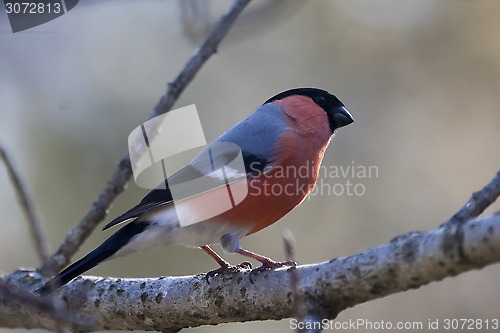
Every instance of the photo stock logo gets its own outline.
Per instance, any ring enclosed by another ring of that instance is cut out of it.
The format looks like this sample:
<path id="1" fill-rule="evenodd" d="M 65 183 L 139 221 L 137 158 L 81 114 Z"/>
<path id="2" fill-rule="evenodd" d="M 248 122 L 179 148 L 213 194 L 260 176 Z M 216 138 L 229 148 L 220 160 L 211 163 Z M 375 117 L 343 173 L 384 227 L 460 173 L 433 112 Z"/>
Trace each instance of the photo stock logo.
<path id="1" fill-rule="evenodd" d="M 4 0 L 5 11 L 6 11 L 10 24 L 13 33 L 19 32 L 25 30 L 41 25 L 50 21 L 63 15 L 72 9 L 78 4 L 79 0 L 46 1 L 35 1 L 23 0 L 19 1 L 13 0 Z"/>
<path id="2" fill-rule="evenodd" d="M 147 121 L 129 134 L 128 145 L 134 180 L 138 186 L 148 189 L 169 191 L 181 226 L 191 225 L 205 220 L 229 210 L 239 204 L 247 196 L 248 191 L 245 166 L 240 147 L 232 143 L 216 141 L 208 145 L 201 125 L 195 104 L 165 113 Z M 182 160 L 196 149 L 199 150 L 204 147 L 187 166 L 177 171 L 171 166 L 182 166 L 187 164 Z M 196 211 L 191 208 L 188 198 L 197 198 L 203 202 Z M 206 201 L 204 195 L 210 191 L 210 200 Z"/>
<path id="3" fill-rule="evenodd" d="M 376 165 L 369 165 L 359 164 L 352 160 L 350 165 L 321 165 L 319 169 L 317 182 L 315 187 L 308 197 L 310 198 L 317 195 L 324 196 L 337 196 L 360 197 L 364 196 L 367 192 L 367 183 L 371 180 L 379 178 L 379 167 Z"/>

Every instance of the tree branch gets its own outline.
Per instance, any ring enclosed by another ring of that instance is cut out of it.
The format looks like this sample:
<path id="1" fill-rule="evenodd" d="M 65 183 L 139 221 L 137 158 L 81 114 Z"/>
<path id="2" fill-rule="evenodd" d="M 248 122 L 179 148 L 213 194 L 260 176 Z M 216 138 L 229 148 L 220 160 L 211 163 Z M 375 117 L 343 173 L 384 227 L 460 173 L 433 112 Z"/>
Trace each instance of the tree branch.
<path id="1" fill-rule="evenodd" d="M 305 310 L 303 304 L 303 300 L 301 287 L 299 283 L 300 279 L 299 273 L 297 272 L 296 265 L 289 268 L 290 276 L 290 286 L 293 291 L 292 307 L 293 309 L 292 311 L 293 317 L 300 321 L 304 321 L 304 315 L 303 310 Z M 295 262 L 295 240 L 292 233 L 288 230 L 284 232 L 283 237 L 285 250 L 286 260 L 291 262 Z"/>
<path id="2" fill-rule="evenodd" d="M 290 318 L 293 314 L 293 283 L 290 269 L 280 269 L 275 271 L 266 271 L 253 277 L 255 283 L 250 282 L 248 270 L 216 276 L 207 283 L 203 274 L 195 276 L 150 278 L 146 279 L 125 279 L 90 277 L 80 277 L 61 288 L 54 296 L 70 311 L 96 318 L 95 324 L 85 327 L 75 324 L 70 327 L 75 331 L 116 330 L 142 330 L 175 331 L 181 328 L 232 322 Z M 417 288 L 473 269 L 477 269 L 500 261 L 500 213 L 488 216 L 480 217 L 459 223 L 446 223 L 437 229 L 425 232 L 412 232 L 396 237 L 388 243 L 360 253 L 322 263 L 297 267 L 303 307 L 306 311 L 303 320 L 316 321 L 335 318 L 343 310 L 365 302 L 399 292 Z M 0 327 L 51 328 L 52 322 L 42 313 L 32 313 L 32 309 L 0 299 Z M 19 270 L 10 275 L 0 276 L 0 283 L 8 283 L 22 290 L 35 290 L 43 284 L 44 280 L 37 271 Z M 500 181 L 499 172 L 490 184 L 472 196 L 467 205 L 473 213 L 486 196 L 491 204 L 500 195 L 496 190 Z"/>
<path id="3" fill-rule="evenodd" d="M 21 306 L 31 311 L 32 315 L 36 316 L 35 312 L 48 314 L 52 318 L 58 321 L 71 322 L 79 325 L 85 327 L 95 324 L 94 320 L 90 317 L 75 314 L 61 307 L 54 305 L 52 298 L 41 298 L 24 290 L 19 289 L 19 284 L 13 285 L 5 282 L 5 280 L 0 283 L 0 300 L 3 302 L 8 302 L 12 308 Z M 51 329 L 56 329 L 59 323 L 60 322 L 53 322 Z"/>
<path id="4" fill-rule="evenodd" d="M 166 277 L 143 279 L 122 279 L 85 276 L 77 279 L 60 289 L 56 296 L 70 311 L 95 318 L 96 322 L 86 327 L 73 323 L 71 329 L 75 331 L 120 330 L 152 330 L 161 331 L 231 322 L 290 318 L 293 314 L 291 276 L 289 269 L 262 272 L 254 277 L 255 283 L 250 282 L 248 270 L 217 276 L 208 284 L 203 275 L 179 277 Z M 397 237 L 387 244 L 350 256 L 322 263 L 297 267 L 303 292 L 303 302 L 311 311 L 306 317 L 334 319 L 341 311 L 361 303 L 411 289 L 415 289 L 432 282 L 500 261 L 500 214 L 467 221 L 461 226 L 464 237 L 457 240 L 454 232 L 446 227 L 427 232 L 413 232 Z M 0 300 L 0 327 L 52 328 L 52 322 L 42 313 L 34 315 L 31 309 Z M 37 272 L 20 270 L 10 275 L 0 277 L 0 281 L 5 281 L 26 290 L 34 290 L 42 285 L 43 279 Z M 466 259 L 456 251 L 460 244 Z"/>
<path id="5" fill-rule="evenodd" d="M 40 221 L 35 211 L 31 197 L 19 173 L 16 169 L 12 160 L 4 147 L 0 143 L 0 157 L 4 163 L 16 193 L 21 207 L 28 220 L 32 238 L 34 241 L 37 253 L 42 263 L 46 261 L 49 257 L 48 247 L 41 225 Z"/>
<path id="6" fill-rule="evenodd" d="M 471 218 L 479 216 L 482 212 L 494 202 L 500 195 L 500 169 L 493 179 L 481 190 L 473 193 L 473 194 L 466 204 L 449 220 L 444 224 L 450 226 L 454 224 L 461 223 Z"/>
<path id="7" fill-rule="evenodd" d="M 69 231 L 65 239 L 58 249 L 46 263 L 42 266 L 41 271 L 47 275 L 53 271 L 57 271 L 68 264 L 70 259 L 78 250 L 82 243 L 86 240 L 101 221 L 106 217 L 108 209 L 117 197 L 124 189 L 132 174 L 130 159 L 128 152 L 119 162 L 117 168 L 96 201 L 92 205 L 90 209 L 78 225 Z M 208 37 L 200 47 L 189 60 L 183 69 L 173 81 L 169 83 L 168 88 L 152 112 L 148 116 L 149 119 L 169 111 L 185 88 L 191 81 L 207 60 L 216 52 L 219 45 L 230 29 L 238 16 L 251 0 L 234 0 L 230 7 L 214 26 Z"/>

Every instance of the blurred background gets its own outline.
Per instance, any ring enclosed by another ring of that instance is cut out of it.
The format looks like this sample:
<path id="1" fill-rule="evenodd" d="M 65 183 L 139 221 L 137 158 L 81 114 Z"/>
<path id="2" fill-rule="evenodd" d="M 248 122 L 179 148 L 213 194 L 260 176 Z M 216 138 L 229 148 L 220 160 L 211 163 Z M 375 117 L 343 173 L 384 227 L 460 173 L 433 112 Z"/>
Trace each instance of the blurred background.
<path id="1" fill-rule="evenodd" d="M 282 232 L 288 228 L 296 237 L 298 263 L 314 263 L 352 254 L 388 242 L 397 235 L 411 231 L 434 229 L 456 212 L 475 190 L 482 188 L 500 167 L 500 1 L 387 0 L 334 0 L 330 1 L 253 1 L 219 48 L 178 101 L 176 107 L 196 104 L 208 142 L 214 139 L 276 93 L 294 87 L 317 86 L 335 93 L 353 114 L 356 123 L 338 131 L 326 155 L 324 165 L 335 168 L 372 168 L 372 174 L 321 177 L 319 191 L 278 223 L 242 241 L 244 247 L 280 260 L 284 259 Z M 4 12 L 0 16 L 0 140 L 9 150 L 30 189 L 53 251 L 71 228 L 83 217 L 126 151 L 129 132 L 143 122 L 166 88 L 166 83 L 177 74 L 230 1 L 106 1 L 88 0 L 77 5 L 72 11 L 41 26 L 13 35 Z M 340 314 L 338 321 L 361 318 L 373 321 L 423 321 L 449 318 L 500 319 L 500 265 L 494 265 L 414 290 L 363 304 Z M 147 277 L 196 274 L 215 268 L 215 263 L 200 250 L 177 247 L 167 247 L 106 262 L 88 273 L 94 275 L 122 277 Z M 0 270 L 4 275 L 20 267 L 39 266 L 25 220 L 3 166 L 0 167 L 0 207 L 3 231 L 0 235 Z M 260 331 L 290 332 L 289 319 L 276 322 L 257 322 L 185 329 L 189 332 L 251 332 Z M 131 183 L 108 212 L 111 219 L 139 201 L 146 192 Z M 96 231 L 73 259 L 86 254 L 112 233 Z M 225 255 L 233 263 L 240 263 L 242 257 Z M 500 209 L 498 202 L 488 212 Z"/>

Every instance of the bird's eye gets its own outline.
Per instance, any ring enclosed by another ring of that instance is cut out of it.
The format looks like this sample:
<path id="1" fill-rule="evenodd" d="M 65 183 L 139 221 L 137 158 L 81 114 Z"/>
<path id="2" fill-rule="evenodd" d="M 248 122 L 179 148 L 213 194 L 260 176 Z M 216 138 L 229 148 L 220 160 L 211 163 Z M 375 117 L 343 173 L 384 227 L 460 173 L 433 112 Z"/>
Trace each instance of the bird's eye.
<path id="1" fill-rule="evenodd" d="M 322 107 L 326 106 L 327 102 L 325 98 L 323 96 L 319 96 L 314 99 L 315 103 L 319 105 L 321 107 Z"/>

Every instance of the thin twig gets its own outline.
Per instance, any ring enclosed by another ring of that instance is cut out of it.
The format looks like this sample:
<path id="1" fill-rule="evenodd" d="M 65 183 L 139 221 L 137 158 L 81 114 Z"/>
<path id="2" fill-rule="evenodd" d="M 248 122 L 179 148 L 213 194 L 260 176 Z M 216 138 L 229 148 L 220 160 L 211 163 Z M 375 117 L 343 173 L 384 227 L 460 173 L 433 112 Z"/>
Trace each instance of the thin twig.
<path id="1" fill-rule="evenodd" d="M 21 206 L 28 220 L 32 236 L 37 252 L 42 264 L 48 260 L 49 256 L 48 245 L 41 226 L 40 221 L 37 216 L 30 196 L 22 179 L 14 166 L 12 159 L 2 145 L 0 145 L 0 158 L 3 160 L 14 188 Z M 36 299 L 30 294 L 16 291 L 15 293 L 6 285 L 0 283 L 0 297 L 4 298 L 31 308 L 41 310 L 48 313 L 55 319 L 54 326 L 57 332 L 64 332 L 64 329 L 60 321 L 65 317 L 67 321 L 75 322 L 72 317 L 64 311 L 60 312 L 58 307 L 54 303 L 52 297 L 42 302 Z M 82 320 L 78 323 L 84 323 Z"/>
<path id="2" fill-rule="evenodd" d="M 42 263 L 46 261 L 49 257 L 49 253 L 46 239 L 44 236 L 40 221 L 35 211 L 31 197 L 18 171 L 17 171 L 11 158 L 3 146 L 0 143 L 0 157 L 3 161 L 5 165 L 10 178 L 16 193 L 21 207 L 29 223 L 31 234 L 37 250 L 38 255 Z"/>
<path id="3" fill-rule="evenodd" d="M 90 235 L 99 223 L 106 217 L 107 211 L 118 195 L 123 191 L 126 184 L 130 179 L 132 172 L 129 154 L 127 153 L 120 161 L 115 171 L 96 201 L 93 203 L 91 208 L 77 226 L 71 229 L 63 242 L 55 253 L 42 267 L 42 272 L 46 272 L 55 270 L 59 270 L 66 265 L 82 244 Z M 211 32 L 205 41 L 189 60 L 183 69 L 173 81 L 169 83 L 167 90 L 158 103 L 153 112 L 149 114 L 148 119 L 168 112 L 205 62 L 215 53 L 220 43 L 228 32 L 238 16 L 251 0 L 235 0 L 231 5 L 228 10 L 219 20 L 214 26 Z"/>
<path id="4" fill-rule="evenodd" d="M 293 316 L 300 322 L 302 322 L 304 318 L 303 299 L 299 284 L 299 273 L 295 266 L 289 267 L 290 277 L 290 283 L 293 293 Z M 295 240 L 293 235 L 288 229 L 283 234 L 284 246 L 285 248 L 286 260 L 289 261 L 295 262 Z"/>
<path id="5" fill-rule="evenodd" d="M 441 226 L 450 226 L 454 224 L 462 223 L 470 219 L 478 216 L 497 199 L 500 195 L 500 169 L 496 175 L 484 188 L 479 191 L 473 193 L 471 197 L 465 205 L 449 220 Z"/>

